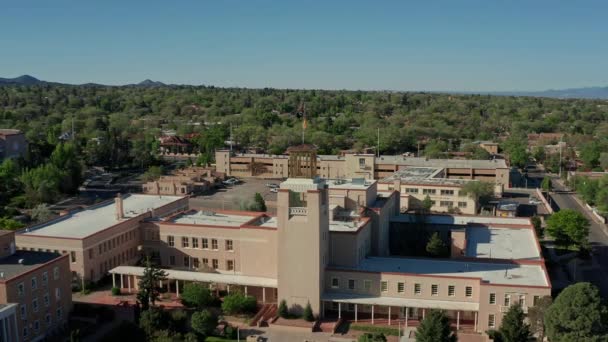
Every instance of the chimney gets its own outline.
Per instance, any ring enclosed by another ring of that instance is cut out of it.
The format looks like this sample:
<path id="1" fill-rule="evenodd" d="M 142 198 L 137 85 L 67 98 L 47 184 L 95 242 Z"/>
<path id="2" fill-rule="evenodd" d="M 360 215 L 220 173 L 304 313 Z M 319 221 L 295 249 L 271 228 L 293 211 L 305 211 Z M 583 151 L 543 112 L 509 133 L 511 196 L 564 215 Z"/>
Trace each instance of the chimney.
<path id="1" fill-rule="evenodd" d="M 116 216 L 117 220 L 120 220 L 124 218 L 123 198 L 122 197 L 120 193 L 118 193 L 115 199 L 116 212 Z"/>

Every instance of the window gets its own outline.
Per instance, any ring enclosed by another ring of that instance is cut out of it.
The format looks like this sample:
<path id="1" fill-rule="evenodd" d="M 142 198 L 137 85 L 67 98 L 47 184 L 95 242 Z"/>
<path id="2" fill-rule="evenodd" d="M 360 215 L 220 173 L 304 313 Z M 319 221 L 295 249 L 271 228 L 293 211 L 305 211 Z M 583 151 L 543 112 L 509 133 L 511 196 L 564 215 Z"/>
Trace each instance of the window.
<path id="1" fill-rule="evenodd" d="M 20 314 L 22 319 L 26 319 L 27 313 L 26 304 L 22 304 L 20 307 Z"/>
<path id="2" fill-rule="evenodd" d="M 59 301 L 61 298 L 61 293 L 60 288 L 56 288 L 55 291 L 55 296 L 57 301 Z"/>
<path id="3" fill-rule="evenodd" d="M 185 256 L 184 255 L 183 260 L 184 267 L 189 267 L 190 265 L 190 258 L 189 256 Z"/>
<path id="4" fill-rule="evenodd" d="M 232 260 L 227 260 L 226 262 L 226 266 L 227 270 L 231 271 L 234 270 L 234 261 Z"/>
<path id="5" fill-rule="evenodd" d="M 440 194 L 446 196 L 450 196 L 454 195 L 454 190 L 442 190 L 441 189 Z"/>
<path id="6" fill-rule="evenodd" d="M 440 207 L 447 207 L 449 208 L 453 207 L 453 202 L 451 201 L 440 201 Z"/>
<path id="7" fill-rule="evenodd" d="M 193 258 L 193 267 L 197 269 L 199 268 L 200 264 L 199 258 Z"/>
<path id="8" fill-rule="evenodd" d="M 448 288 L 448 296 L 453 297 L 455 296 L 455 286 L 453 285 L 449 285 Z"/>
<path id="9" fill-rule="evenodd" d="M 31 280 L 31 288 L 32 290 L 36 290 L 37 288 L 37 279 L 36 277 L 32 277 Z"/>
<path id="10" fill-rule="evenodd" d="M 61 320 L 62 318 L 62 308 L 60 307 L 56 309 L 57 320 Z"/>
<path id="11" fill-rule="evenodd" d="M 387 292 L 388 290 L 388 282 L 386 281 L 381 281 L 381 292 Z"/>
<path id="12" fill-rule="evenodd" d="M 493 314 L 489 314 L 488 319 L 488 324 L 489 328 L 495 328 L 495 315 Z"/>
<path id="13" fill-rule="evenodd" d="M 409 194 L 417 194 L 419 193 L 419 189 L 417 188 L 405 188 L 405 192 Z"/>
<path id="14" fill-rule="evenodd" d="M 199 248 L 199 242 L 198 238 L 192 238 L 192 248 Z"/>
<path id="15" fill-rule="evenodd" d="M 100 243 L 98 246 L 98 254 L 102 254 L 102 246 Z"/>
<path id="16" fill-rule="evenodd" d="M 226 240 L 225 242 L 225 246 L 227 251 L 233 251 L 233 241 L 231 240 Z"/>
<path id="17" fill-rule="evenodd" d="M 461 208 L 467 208 L 467 202 L 459 201 L 458 203 L 458 207 Z"/>
<path id="18" fill-rule="evenodd" d="M 212 245 L 212 249 L 215 250 L 219 249 L 218 248 L 218 243 L 217 239 L 212 239 L 211 241 Z"/>
<path id="19" fill-rule="evenodd" d="M 44 304 L 47 308 L 48 307 L 50 302 L 49 297 L 49 293 L 47 293 L 49 292 L 45 293 L 43 297 Z"/>
<path id="20" fill-rule="evenodd" d="M 504 301 L 504 306 L 510 306 L 510 294 L 505 294 Z"/>
<path id="21" fill-rule="evenodd" d="M 37 332 L 39 329 L 39 320 L 35 320 L 37 321 L 34 321 L 34 330 Z"/>
<path id="22" fill-rule="evenodd" d="M 405 284 L 402 282 L 398 282 L 397 287 L 397 292 L 399 293 L 403 293 L 405 289 Z"/>
<path id="23" fill-rule="evenodd" d="M 27 327 L 24 327 L 23 330 L 23 337 L 26 338 L 27 338 L 28 334 L 28 330 Z"/>
<path id="24" fill-rule="evenodd" d="M 364 280 L 364 288 L 366 291 L 370 291 L 371 289 L 371 280 Z"/>
<path id="25" fill-rule="evenodd" d="M 76 262 L 76 253 L 73 251 L 71 251 L 70 254 L 71 258 L 71 262 L 74 263 Z"/>
<path id="26" fill-rule="evenodd" d="M 202 261 L 204 266 L 209 266 L 209 263 L 207 258 L 203 258 Z"/>
<path id="27" fill-rule="evenodd" d="M 38 299 L 36 298 L 35 297 L 32 301 L 32 306 L 33 312 L 38 312 Z"/>
<path id="28" fill-rule="evenodd" d="M 93 256 L 94 252 L 92 248 L 90 249 L 89 250 L 89 259 L 93 259 Z"/>
<path id="29" fill-rule="evenodd" d="M 170 247 L 174 247 L 174 236 L 169 235 L 168 237 L 167 235 L 167 242 Z"/>
<path id="30" fill-rule="evenodd" d="M 18 291 L 18 295 L 21 296 L 25 295 L 24 294 L 24 283 L 19 283 L 17 286 Z"/>
<path id="31" fill-rule="evenodd" d="M 473 290 L 471 286 L 466 286 L 465 291 L 465 296 L 469 298 L 473 296 L 472 295 Z"/>
<path id="32" fill-rule="evenodd" d="M 423 189 L 423 194 L 427 194 L 432 195 L 436 194 L 436 189 Z"/>
<path id="33" fill-rule="evenodd" d="M 209 248 L 208 245 L 208 239 L 206 238 L 202 238 L 202 247 L 203 249 L 207 249 Z"/>
<path id="34" fill-rule="evenodd" d="M 217 269 L 219 268 L 219 264 L 218 259 L 212 259 L 212 267 L 213 269 Z"/>
<path id="35" fill-rule="evenodd" d="M 533 295 L 533 305 L 535 306 L 539 303 L 540 299 L 540 296 L 535 295 L 534 297 Z"/>
<path id="36" fill-rule="evenodd" d="M 519 304 L 522 308 L 525 307 L 526 300 L 526 296 L 522 294 L 520 295 L 519 296 Z"/>
<path id="37" fill-rule="evenodd" d="M 49 326 L 52 324 L 51 318 L 51 315 L 47 313 L 45 317 L 45 321 L 48 327 Z"/>
<path id="38" fill-rule="evenodd" d="M 175 257 L 174 255 L 170 255 L 169 260 L 169 264 L 173 266 L 175 265 Z"/>
<path id="39" fill-rule="evenodd" d="M 365 168 L 366 164 L 365 166 L 366 162 L 365 164 L 365 158 L 359 158 L 359 168 L 361 169 Z"/>
<path id="40" fill-rule="evenodd" d="M 188 248 L 189 246 L 189 238 L 187 237 L 182 237 L 182 247 L 184 248 Z"/>
<path id="41" fill-rule="evenodd" d="M 433 296 L 437 296 L 438 294 L 438 285 L 436 284 L 432 284 L 431 287 L 431 295 Z"/>
<path id="42" fill-rule="evenodd" d="M 336 277 L 332 278 L 331 285 L 332 288 L 337 289 L 339 288 L 339 278 L 334 278 Z"/>
<path id="43" fill-rule="evenodd" d="M 53 274 L 54 272 L 54 280 L 58 280 L 59 278 L 59 267 L 54 267 Z"/>
<path id="44" fill-rule="evenodd" d="M 42 273 L 42 282 L 43 286 L 46 286 L 48 283 L 48 272 L 46 271 Z"/>
<path id="45" fill-rule="evenodd" d="M 349 279 L 348 282 L 348 289 L 350 290 L 354 290 L 355 288 L 355 280 L 353 279 Z"/>
<path id="46" fill-rule="evenodd" d="M 494 293 L 490 293 L 489 296 L 489 304 L 496 304 L 496 294 Z"/>
<path id="47" fill-rule="evenodd" d="M 421 284 L 417 283 L 415 284 L 414 285 L 414 294 L 419 295 L 421 294 Z"/>

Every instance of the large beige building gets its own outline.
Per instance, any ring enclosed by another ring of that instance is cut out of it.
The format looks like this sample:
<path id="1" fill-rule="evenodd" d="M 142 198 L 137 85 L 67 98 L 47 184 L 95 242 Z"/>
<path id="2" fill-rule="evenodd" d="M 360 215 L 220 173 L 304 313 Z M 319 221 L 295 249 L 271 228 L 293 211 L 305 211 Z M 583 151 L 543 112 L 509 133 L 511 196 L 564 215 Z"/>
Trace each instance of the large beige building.
<path id="1" fill-rule="evenodd" d="M 0 341 L 37 341 L 51 335 L 65 325 L 72 306 L 70 274 L 68 256 L 55 253 L 21 250 L 16 249 L 14 232 L 0 230 Z"/>
<path id="2" fill-rule="evenodd" d="M 516 218 L 480 217 L 469 215 L 428 215 L 400 214 L 401 197 L 396 190 L 380 190 L 378 181 L 363 178 L 328 180 L 317 178 L 289 179 L 282 183 L 278 193 L 276 216 L 258 212 L 205 210 L 189 210 L 184 199 L 154 196 L 157 200 L 151 204 L 146 196 L 138 195 L 84 210 L 92 217 L 99 217 L 96 211 L 107 214 L 121 211 L 120 207 L 156 208 L 117 222 L 124 225 L 120 231 L 134 231 L 136 239 L 128 243 L 138 247 L 136 258 L 145 253 L 158 261 L 167 272 L 167 278 L 158 285 L 178 295 L 186 282 L 201 282 L 216 290 L 241 291 L 254 296 L 262 303 L 273 305 L 284 299 L 292 311 L 299 312 L 310 302 L 315 314 L 328 318 L 369 322 L 373 324 L 417 324 L 430 308 L 446 310 L 455 329 L 481 333 L 499 326 L 503 315 L 512 304 L 521 304 L 525 311 L 541 297 L 550 295 L 551 286 L 533 227 L 528 219 Z M 133 258 L 119 259 L 106 269 L 103 256 L 97 259 L 98 245 L 107 239 L 104 234 L 97 240 L 86 231 L 84 241 L 74 236 L 80 246 L 65 250 L 78 252 L 71 269 L 86 276 L 91 269 L 112 273 L 114 285 L 126 291 L 136 291 L 144 268 L 133 265 Z M 421 227 L 426 235 L 438 231 L 450 249 L 449 258 L 403 257 L 394 252 L 390 238 L 396 232 L 408 239 L 419 233 Z M 81 226 L 83 217 L 72 216 L 48 226 L 18 235 L 25 247 L 48 245 L 53 237 L 67 243 L 66 235 Z M 111 233 L 115 219 L 94 230 Z M 79 264 L 79 258 L 84 258 L 84 267 Z M 95 272 L 89 279 L 97 279 Z M 92 248 L 93 258 L 88 256 Z"/>
<path id="3" fill-rule="evenodd" d="M 358 154 L 354 153 L 339 156 L 327 155 L 316 156 L 316 175 L 328 179 L 350 178 L 383 179 L 406 167 L 419 167 L 442 168 L 444 172 L 444 177 L 451 179 L 472 179 L 496 183 L 506 188 L 510 187 L 509 178 L 509 168 L 504 159 L 482 160 L 430 159 L 419 157 L 408 157 L 399 155 L 391 156 L 376 156 L 372 154 Z M 297 176 L 290 173 L 289 155 L 243 154 L 235 154 L 226 150 L 216 151 L 216 170 L 229 176 L 242 177 L 274 178 L 279 179 Z"/>

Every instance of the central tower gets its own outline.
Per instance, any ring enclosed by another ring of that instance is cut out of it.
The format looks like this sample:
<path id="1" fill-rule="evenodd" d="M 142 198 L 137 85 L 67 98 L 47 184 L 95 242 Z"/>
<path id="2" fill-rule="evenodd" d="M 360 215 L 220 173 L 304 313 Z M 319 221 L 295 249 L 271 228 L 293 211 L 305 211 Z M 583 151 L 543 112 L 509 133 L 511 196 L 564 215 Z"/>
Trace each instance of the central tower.
<path id="1" fill-rule="evenodd" d="M 289 156 L 288 163 L 288 176 L 291 178 L 304 178 L 313 179 L 317 174 L 317 155 L 315 146 L 310 144 L 301 144 L 303 145 L 292 146 L 287 149 L 286 152 Z"/>

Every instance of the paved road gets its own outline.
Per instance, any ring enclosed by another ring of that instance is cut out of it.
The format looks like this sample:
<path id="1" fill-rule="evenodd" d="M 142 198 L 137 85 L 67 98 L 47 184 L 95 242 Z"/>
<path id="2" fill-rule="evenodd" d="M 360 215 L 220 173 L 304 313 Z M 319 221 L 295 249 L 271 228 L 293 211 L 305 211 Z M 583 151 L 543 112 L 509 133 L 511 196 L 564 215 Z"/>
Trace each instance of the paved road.
<path id="1" fill-rule="evenodd" d="M 553 186 L 555 191 L 551 193 L 554 209 L 558 210 L 566 208 L 576 210 L 580 212 L 587 217 L 590 223 L 590 227 L 589 240 L 591 244 L 593 253 L 593 267 L 583 272 L 582 277 L 579 281 L 584 280 L 592 282 L 598 286 L 604 298 L 608 298 L 608 233 L 604 224 L 600 223 L 595 216 L 593 216 L 587 208 L 579 203 L 572 192 L 566 191 L 567 189 L 558 181 L 554 177 Z"/>

